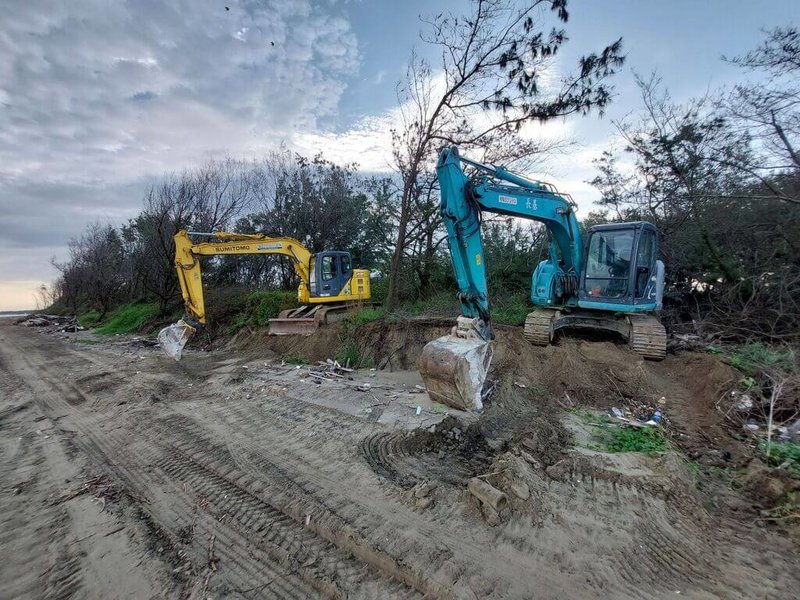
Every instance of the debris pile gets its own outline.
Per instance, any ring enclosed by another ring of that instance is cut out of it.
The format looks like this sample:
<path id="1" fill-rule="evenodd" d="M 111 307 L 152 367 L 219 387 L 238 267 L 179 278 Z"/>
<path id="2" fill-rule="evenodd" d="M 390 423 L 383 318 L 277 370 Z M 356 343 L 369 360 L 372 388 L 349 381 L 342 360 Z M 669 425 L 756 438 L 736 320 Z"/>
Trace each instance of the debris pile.
<path id="1" fill-rule="evenodd" d="M 307 371 L 307 376 L 316 383 L 320 383 L 324 380 L 353 379 L 350 375 L 355 370 L 346 366 L 342 366 L 337 360 L 328 359 L 325 361 L 318 361 L 316 366 L 309 367 Z"/>
<path id="2" fill-rule="evenodd" d="M 44 315 L 40 314 L 35 314 L 26 318 L 17 324 L 26 327 L 46 327 L 51 328 L 55 331 L 64 332 L 83 331 L 85 328 L 77 324 L 75 316 Z"/>

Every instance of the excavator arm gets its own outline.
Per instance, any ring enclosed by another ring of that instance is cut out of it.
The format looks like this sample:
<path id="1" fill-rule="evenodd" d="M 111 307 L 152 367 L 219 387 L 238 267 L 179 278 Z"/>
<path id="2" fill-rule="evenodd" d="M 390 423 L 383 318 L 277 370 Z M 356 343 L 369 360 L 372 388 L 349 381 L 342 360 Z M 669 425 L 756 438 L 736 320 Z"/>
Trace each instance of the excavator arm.
<path id="1" fill-rule="evenodd" d="M 199 256 L 269 254 L 276 254 L 289 257 L 300 280 L 298 291 L 298 299 L 301 304 L 309 301 L 309 269 L 311 254 L 298 240 L 286 237 L 270 237 L 260 234 L 244 234 L 221 232 L 214 233 L 213 237 L 218 241 L 205 242 L 196 244 L 192 242 L 186 230 L 182 230 L 174 237 L 176 249 L 175 265 L 187 314 L 184 320 L 196 328 L 206 324 L 206 318 L 200 261 Z"/>
<path id="2" fill-rule="evenodd" d="M 558 295 L 565 290 L 575 290 L 582 260 L 583 245 L 579 225 L 574 213 L 574 204 L 568 196 L 560 194 L 550 185 L 525 179 L 502 168 L 482 164 L 459 156 L 457 147 L 442 150 L 437 166 L 437 170 L 441 192 L 441 212 L 447 232 L 454 272 L 458 283 L 462 314 L 466 317 L 481 320 L 474 326 L 485 341 L 491 341 L 490 315 L 486 269 L 480 227 L 482 211 L 543 222 L 551 233 L 550 255 L 551 263 L 558 266 L 558 272 L 552 274 L 553 294 Z M 462 164 L 470 165 L 477 170 L 477 176 L 471 180 L 463 171 Z"/>
<path id="3" fill-rule="evenodd" d="M 425 346 L 419 360 L 419 369 L 431 397 L 452 406 L 469 410 L 480 410 L 482 406 L 482 389 L 493 355 L 492 332 L 485 259 L 480 227 L 482 211 L 543 222 L 551 233 L 550 260 L 541 276 L 541 287 L 550 300 L 573 293 L 578 283 L 583 247 L 579 225 L 574 214 L 574 204 L 568 196 L 560 195 L 551 185 L 526 179 L 504 169 L 464 159 L 453 146 L 442 151 L 437 164 L 441 198 L 440 209 L 447 232 L 452 263 L 459 289 L 458 296 L 462 313 L 450 335 L 437 338 Z M 471 178 L 464 173 L 463 164 L 475 168 L 475 175 Z"/>
<path id="4" fill-rule="evenodd" d="M 298 291 L 299 302 L 307 302 L 309 298 L 310 277 L 309 273 L 311 254 L 300 242 L 292 238 L 276 237 L 269 237 L 262 234 L 244 234 L 221 232 L 210 234 L 194 234 L 212 237 L 213 241 L 194 244 L 186 230 L 181 230 L 174 236 L 175 248 L 175 265 L 186 312 L 185 316 L 175 324 L 162 329 L 158 335 L 159 344 L 167 354 L 176 360 L 180 360 L 183 348 L 192 336 L 206 324 L 206 317 L 201 268 L 200 256 L 259 254 L 279 254 L 289 257 L 300 280 Z"/>

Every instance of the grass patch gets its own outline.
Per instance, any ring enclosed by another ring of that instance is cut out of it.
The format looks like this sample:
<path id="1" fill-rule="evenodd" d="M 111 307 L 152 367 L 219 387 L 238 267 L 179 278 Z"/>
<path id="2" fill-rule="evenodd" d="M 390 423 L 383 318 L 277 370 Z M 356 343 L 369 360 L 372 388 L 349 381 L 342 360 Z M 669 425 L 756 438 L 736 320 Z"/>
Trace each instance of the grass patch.
<path id="1" fill-rule="evenodd" d="M 97 334 L 109 335 L 131 333 L 139 331 L 144 325 L 153 320 L 159 315 L 159 305 L 156 303 L 135 303 L 122 306 L 112 312 L 108 320 L 101 326 L 96 329 Z"/>
<path id="2" fill-rule="evenodd" d="M 297 353 L 290 353 L 282 357 L 284 358 L 282 360 L 288 364 L 304 365 L 309 363 L 308 359 L 304 355 Z"/>
<path id="3" fill-rule="evenodd" d="M 100 313 L 97 311 L 91 311 L 82 315 L 77 318 L 77 325 L 88 328 L 94 327 L 98 325 L 100 321 Z"/>
<path id="4" fill-rule="evenodd" d="M 660 429 L 653 427 L 643 427 L 639 428 L 627 427 L 618 428 L 605 430 L 602 439 L 607 450 L 612 453 L 623 452 L 640 452 L 648 455 L 666 452 L 671 449 L 669 441 Z"/>
<path id="5" fill-rule="evenodd" d="M 374 365 L 374 361 L 370 358 L 362 355 L 357 345 L 351 343 L 349 344 L 344 344 L 338 348 L 335 355 L 335 359 L 343 366 L 349 365 L 350 368 L 372 368 Z"/>
<path id="6" fill-rule="evenodd" d="M 513 304 L 505 307 L 497 308 L 492 311 L 492 318 L 496 323 L 515 326 L 519 326 L 524 325 L 527 315 L 532 312 L 532 308 L 524 304 Z"/>
<path id="7" fill-rule="evenodd" d="M 770 445 L 769 454 L 767 458 L 767 444 L 765 440 L 759 444 L 759 449 L 764 456 L 767 463 L 774 467 L 785 467 L 794 477 L 800 477 L 800 444 L 791 442 L 774 442 Z"/>
<path id="8" fill-rule="evenodd" d="M 348 318 L 353 327 L 356 328 L 368 323 L 382 318 L 385 314 L 385 309 L 381 307 L 376 307 L 374 308 L 370 307 L 368 308 L 363 308 L 353 312 Z"/>
<path id="9" fill-rule="evenodd" d="M 795 356 L 792 350 L 768 346 L 758 342 L 741 345 L 734 351 L 728 354 L 727 361 L 730 365 L 749 375 L 756 375 L 766 368 L 777 369 L 789 374 L 795 371 Z"/>
<path id="10" fill-rule="evenodd" d="M 248 317 L 247 313 L 238 313 L 230 324 L 228 328 L 228 334 L 233 335 L 235 334 L 247 325 Z"/>

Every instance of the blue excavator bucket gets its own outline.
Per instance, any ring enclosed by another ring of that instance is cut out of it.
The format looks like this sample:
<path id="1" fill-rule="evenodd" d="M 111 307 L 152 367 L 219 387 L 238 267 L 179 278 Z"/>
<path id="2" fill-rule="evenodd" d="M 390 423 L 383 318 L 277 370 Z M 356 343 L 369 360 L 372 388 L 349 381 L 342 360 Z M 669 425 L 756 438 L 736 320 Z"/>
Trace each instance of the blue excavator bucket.
<path id="1" fill-rule="evenodd" d="M 473 323 L 475 319 L 459 317 L 458 324 L 449 335 L 440 337 L 428 343 L 423 349 L 418 362 L 418 368 L 426 388 L 431 399 L 460 410 L 471 411 L 480 411 L 483 407 L 483 389 L 492 359 L 494 348 L 493 342 L 487 341 L 478 335 Z"/>

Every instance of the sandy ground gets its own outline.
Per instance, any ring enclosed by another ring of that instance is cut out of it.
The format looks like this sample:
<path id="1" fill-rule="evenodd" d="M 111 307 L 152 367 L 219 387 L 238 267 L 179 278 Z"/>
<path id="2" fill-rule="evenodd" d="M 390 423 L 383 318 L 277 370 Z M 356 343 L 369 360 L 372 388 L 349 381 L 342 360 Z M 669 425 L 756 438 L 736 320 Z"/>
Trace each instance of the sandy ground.
<path id="1" fill-rule="evenodd" d="M 675 598 L 795 598 L 800 585 L 797 545 L 788 537 L 736 515 L 697 486 L 677 453 L 651 458 L 633 454 L 609 455 L 581 446 L 581 423 L 536 396 L 543 381 L 552 396 L 578 394 L 563 352 L 547 349 L 532 370 L 526 349 L 511 340 L 496 359 L 510 371 L 481 418 L 446 410 L 419 391 L 416 373 L 361 370 L 350 378 L 316 384 L 300 369 L 252 353 L 190 352 L 181 363 L 171 362 L 155 349 L 131 343 L 74 344 L 54 336 L 0 322 L 0 582 L 3 598 L 316 598 Z M 621 377 L 624 363 L 651 383 L 670 386 L 671 411 L 690 448 L 694 437 L 714 435 L 714 422 L 698 424 L 686 405 L 693 401 L 687 373 L 709 368 L 683 359 L 647 367 L 625 355 L 608 369 L 589 346 L 576 346 L 596 377 Z M 509 494 L 509 506 L 498 514 L 482 509 L 466 490 L 466 481 L 477 474 Z M 633 374 L 614 386 L 631 385 Z"/>

